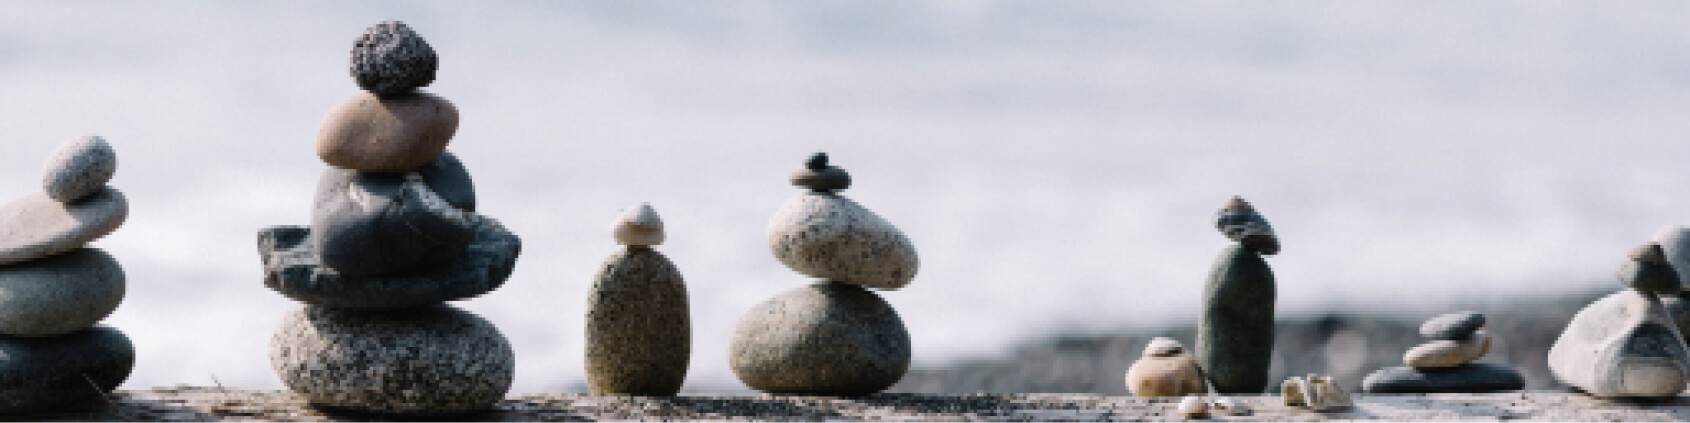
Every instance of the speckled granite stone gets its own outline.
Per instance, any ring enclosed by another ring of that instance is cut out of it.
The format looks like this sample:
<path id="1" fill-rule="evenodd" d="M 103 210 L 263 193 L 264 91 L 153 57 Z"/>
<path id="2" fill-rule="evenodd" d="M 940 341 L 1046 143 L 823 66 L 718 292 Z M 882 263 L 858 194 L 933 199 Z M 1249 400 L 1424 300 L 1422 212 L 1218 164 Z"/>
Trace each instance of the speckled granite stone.
<path id="1" fill-rule="evenodd" d="M 74 408 L 104 404 L 103 397 L 129 377 L 135 358 L 134 348 L 127 337 L 117 330 L 106 326 L 97 326 L 89 329 L 55 337 L 18 337 L 0 336 L 0 415 Z"/>
<path id="2" fill-rule="evenodd" d="M 1486 324 L 1486 315 L 1472 311 L 1462 311 L 1437 316 L 1424 321 L 1419 328 L 1419 334 L 1423 337 L 1435 340 L 1458 340 L 1467 338 Z"/>
<path id="3" fill-rule="evenodd" d="M 1674 397 L 1685 390 L 1686 381 L 1690 379 L 1690 352 L 1665 308 L 1654 296 L 1632 289 L 1625 289 L 1596 301 L 1578 312 L 1548 352 L 1548 367 L 1558 380 L 1598 397 Z"/>
<path id="4" fill-rule="evenodd" d="M 348 99 L 331 111 L 320 128 L 316 143 L 316 151 L 320 159 L 331 166 L 347 169 L 376 172 L 405 172 L 414 170 L 434 160 L 448 145 L 459 125 L 459 113 L 450 101 L 431 94 L 420 92 L 384 97 L 361 92 Z"/>
<path id="5" fill-rule="evenodd" d="M 115 189 L 107 187 L 73 203 L 61 203 L 42 193 L 33 193 L 0 207 L 0 265 L 12 264 L 67 252 L 81 247 L 116 230 L 127 219 L 128 207 L 125 196 Z"/>
<path id="6" fill-rule="evenodd" d="M 125 274 L 117 261 L 105 252 L 91 248 L 82 248 L 71 252 L 37 260 L 0 267 L 0 335 L 17 336 L 55 336 L 89 328 L 115 310 L 123 299 L 125 292 Z"/>
<path id="7" fill-rule="evenodd" d="M 914 278 L 919 264 L 915 248 L 905 235 L 890 223 L 850 199 L 832 194 L 807 192 L 791 200 L 774 215 L 767 229 L 770 248 L 779 261 L 799 273 L 831 281 L 857 284 L 875 288 L 892 290 L 904 287 Z"/>
<path id="8" fill-rule="evenodd" d="M 394 95 L 406 93 L 428 85 L 435 79 L 438 63 L 438 59 L 432 47 L 406 24 L 396 21 L 385 21 L 369 27 L 356 41 L 351 52 L 350 73 L 361 88 L 380 95 Z"/>
<path id="9" fill-rule="evenodd" d="M 492 218 L 479 217 L 475 239 L 460 256 L 430 269 L 398 275 L 360 277 L 344 275 L 321 265 L 307 241 L 310 229 L 294 226 L 279 226 L 261 230 L 258 237 L 259 252 L 265 267 L 265 285 L 289 298 L 308 303 L 347 308 L 377 309 L 410 307 L 474 297 L 491 291 L 501 286 L 513 271 L 521 249 L 521 240 Z"/>
<path id="10" fill-rule="evenodd" d="M 586 319 L 586 368 L 588 385 L 594 394 L 675 395 L 682 386 L 690 363 L 690 324 L 688 295 L 682 275 L 666 257 L 649 247 L 632 246 L 622 248 L 607 259 L 601 267 L 589 296 Z"/>
<path id="11" fill-rule="evenodd" d="M 827 282 L 789 290 L 747 312 L 738 323 L 731 343 L 730 364 L 737 377 L 751 388 L 766 392 L 832 395 L 863 395 L 881 391 L 896 383 L 908 370 L 911 354 L 909 335 L 895 310 L 876 294 L 857 285 Z"/>
<path id="12" fill-rule="evenodd" d="M 1409 367 L 1388 367 L 1368 375 L 1362 382 L 1363 392 L 1376 394 L 1385 393 L 1480 393 L 1519 390 L 1524 387 L 1524 381 L 1520 373 L 1508 366 L 1482 363 L 1476 363 L 1457 367 L 1424 369 Z"/>
<path id="13" fill-rule="evenodd" d="M 1199 325 L 1196 346 L 1198 360 L 1217 392 L 1232 394 L 1254 394 L 1264 392 L 1268 383 L 1268 374 L 1272 359 L 1274 332 L 1274 312 L 1276 292 L 1274 275 L 1265 261 L 1247 247 L 1235 244 L 1227 248 L 1214 263 L 1205 288 L 1203 311 Z"/>
<path id="14" fill-rule="evenodd" d="M 408 273 L 440 263 L 448 262 L 461 255 L 475 235 L 475 199 L 472 181 L 467 171 L 453 154 L 445 153 L 416 172 L 403 174 L 362 172 L 330 168 L 321 175 L 313 210 L 311 226 L 313 247 L 322 264 L 342 274 L 363 276 Z"/>
<path id="15" fill-rule="evenodd" d="M 115 151 L 103 138 L 96 136 L 86 136 L 61 146 L 45 164 L 44 171 L 43 189 L 48 197 L 61 202 L 71 202 L 99 191 L 114 176 L 118 163 Z"/>
<path id="16" fill-rule="evenodd" d="M 454 414 L 488 409 L 504 397 L 511 384 L 514 370 L 514 354 L 506 338 L 489 322 L 473 314 L 445 305 L 386 311 L 361 311 L 308 306 L 290 313 L 272 339 L 270 356 L 273 368 L 288 388 L 306 397 L 312 404 L 367 412 L 401 414 Z"/>

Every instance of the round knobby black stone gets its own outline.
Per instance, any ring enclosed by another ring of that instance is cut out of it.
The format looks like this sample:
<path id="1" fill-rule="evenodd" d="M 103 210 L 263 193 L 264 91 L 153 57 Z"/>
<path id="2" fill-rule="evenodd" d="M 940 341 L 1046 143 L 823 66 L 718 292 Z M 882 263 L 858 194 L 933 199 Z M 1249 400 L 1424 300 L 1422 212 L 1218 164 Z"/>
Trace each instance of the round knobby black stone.
<path id="1" fill-rule="evenodd" d="M 438 59 L 433 49 L 423 38 L 402 22 L 388 21 L 371 26 L 357 39 L 351 52 L 350 72 L 360 87 L 381 96 L 389 96 L 407 93 L 428 85 L 434 80 L 438 66 Z"/>

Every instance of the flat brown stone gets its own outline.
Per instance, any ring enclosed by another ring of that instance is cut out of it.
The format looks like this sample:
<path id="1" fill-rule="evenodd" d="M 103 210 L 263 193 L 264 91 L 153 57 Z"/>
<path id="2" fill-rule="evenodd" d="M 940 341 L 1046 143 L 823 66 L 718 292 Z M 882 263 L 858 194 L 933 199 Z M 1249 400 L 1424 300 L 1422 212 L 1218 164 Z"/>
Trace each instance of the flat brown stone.
<path id="1" fill-rule="evenodd" d="M 450 102 L 440 97 L 421 92 L 382 98 L 368 92 L 359 92 L 336 108 L 326 119 L 319 132 L 316 147 L 319 156 L 326 164 L 345 169 L 382 172 L 404 172 L 422 167 L 440 155 L 455 133 L 459 122 L 458 111 Z"/>

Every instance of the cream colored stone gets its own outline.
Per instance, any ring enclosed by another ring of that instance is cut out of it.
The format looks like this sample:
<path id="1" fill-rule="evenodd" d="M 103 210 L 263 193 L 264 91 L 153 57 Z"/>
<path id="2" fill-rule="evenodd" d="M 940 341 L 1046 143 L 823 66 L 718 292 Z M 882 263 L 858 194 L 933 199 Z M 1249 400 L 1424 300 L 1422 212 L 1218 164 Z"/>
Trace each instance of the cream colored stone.
<path id="1" fill-rule="evenodd" d="M 319 157 L 329 165 L 345 169 L 379 172 L 403 172 L 415 170 L 429 163 L 441 154 L 454 135 L 459 123 L 458 111 L 452 103 L 440 97 L 421 92 L 382 98 L 368 92 L 359 92 L 332 111 L 320 129 L 316 146 Z"/>
<path id="2" fill-rule="evenodd" d="M 1205 393 L 1205 386 L 1201 372 L 1194 358 L 1185 353 L 1183 346 L 1171 338 L 1156 338 L 1147 345 L 1143 357 L 1129 367 L 1125 379 L 1127 388 L 1135 395 L 1143 397 L 1158 396 L 1178 396 Z"/>
<path id="3" fill-rule="evenodd" d="M 665 239 L 664 225 L 657 213 L 646 203 L 642 203 L 636 206 L 625 209 L 613 225 L 613 234 L 615 239 L 619 244 L 633 246 L 649 246 L 662 244 Z"/>
<path id="4" fill-rule="evenodd" d="M 1480 358 L 1489 351 L 1491 339 L 1485 330 L 1478 330 L 1467 339 L 1458 341 L 1450 340 L 1436 340 L 1427 342 L 1410 349 L 1404 355 L 1403 361 L 1406 365 L 1417 368 L 1446 368 L 1459 366 L 1473 362 Z"/>

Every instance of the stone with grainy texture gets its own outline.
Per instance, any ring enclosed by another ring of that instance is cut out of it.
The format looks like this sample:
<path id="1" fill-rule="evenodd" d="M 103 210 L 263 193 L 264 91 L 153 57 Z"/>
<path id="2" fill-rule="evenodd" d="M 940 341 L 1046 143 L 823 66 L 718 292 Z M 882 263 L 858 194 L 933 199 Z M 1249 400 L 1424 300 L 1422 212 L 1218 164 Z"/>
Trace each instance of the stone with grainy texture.
<path id="1" fill-rule="evenodd" d="M 1261 257 L 1244 245 L 1232 245 L 1219 256 L 1213 266 L 1205 288 L 1203 311 L 1199 325 L 1196 345 L 1198 360 L 1216 391 L 1223 393 L 1260 393 L 1266 390 L 1273 349 L 1276 288 L 1272 271 Z"/>
<path id="2" fill-rule="evenodd" d="M 105 401 L 101 398 L 129 377 L 134 364 L 134 348 L 126 336 L 111 327 L 97 326 L 92 328 L 55 337 L 18 337 L 0 336 L 0 414 L 14 414 L 90 406 Z"/>
<path id="3" fill-rule="evenodd" d="M 1405 365 L 1418 368 L 1443 368 L 1460 366 L 1475 361 L 1488 353 L 1491 345 L 1491 338 L 1485 331 L 1481 330 L 1473 333 L 1468 339 L 1458 340 L 1435 340 L 1424 343 L 1408 350 L 1404 355 L 1403 361 Z"/>
<path id="4" fill-rule="evenodd" d="M 1234 196 L 1226 202 L 1216 216 L 1216 226 L 1224 235 L 1251 250 L 1264 255 L 1273 255 L 1278 253 L 1281 247 L 1278 239 L 1268 221 L 1254 209 L 1252 205 L 1240 197 Z"/>
<path id="5" fill-rule="evenodd" d="M 665 239 L 664 224 L 653 208 L 643 202 L 642 204 L 626 209 L 618 217 L 613 225 L 613 237 L 619 244 L 633 246 L 649 246 L 661 244 Z"/>
<path id="6" fill-rule="evenodd" d="M 435 79 L 438 63 L 438 59 L 432 47 L 406 24 L 396 21 L 385 21 L 369 27 L 356 41 L 351 52 L 350 73 L 361 88 L 373 93 L 386 96 L 403 94 L 428 85 Z"/>
<path id="7" fill-rule="evenodd" d="M 311 404 L 366 412 L 415 415 L 468 413 L 488 409 L 504 397 L 511 384 L 514 371 L 514 354 L 506 338 L 489 322 L 473 314 L 445 305 L 386 311 L 360 311 L 308 306 L 290 313 L 272 339 L 270 353 L 271 365 L 288 389 L 304 396 Z"/>
<path id="8" fill-rule="evenodd" d="M 459 123 L 459 114 L 454 105 L 445 99 L 428 93 L 418 92 L 398 96 L 378 97 L 369 93 L 358 93 L 333 109 L 321 127 L 315 144 L 318 157 L 329 165 L 345 169 L 375 172 L 408 172 L 423 166 L 436 159 L 444 150 L 454 135 Z"/>
<path id="9" fill-rule="evenodd" d="M 1480 393 L 1519 390 L 1523 388 L 1525 383 L 1519 372 L 1505 365 L 1482 363 L 1477 363 L 1457 367 L 1418 369 L 1411 367 L 1391 367 L 1382 369 L 1368 375 L 1362 382 L 1363 392 L 1372 393 Z"/>
<path id="10" fill-rule="evenodd" d="M 265 269 L 265 285 L 287 297 L 303 302 L 343 308 L 382 309 L 411 307 L 475 297 L 499 288 L 511 274 L 521 251 L 521 240 L 493 218 L 480 217 L 477 224 L 474 240 L 461 255 L 428 270 L 396 275 L 362 277 L 341 274 L 322 265 L 309 243 L 310 229 L 296 226 L 280 226 L 260 230 L 258 238 L 259 253 Z"/>
<path id="11" fill-rule="evenodd" d="M 665 256 L 649 247 L 629 246 L 617 251 L 602 264 L 588 299 L 586 322 L 586 366 L 588 386 L 594 394 L 673 395 L 680 391 L 690 363 L 690 324 L 688 296 L 682 274 Z"/>
<path id="12" fill-rule="evenodd" d="M 0 335 L 15 336 L 56 336 L 89 328 L 115 310 L 123 299 L 125 292 L 125 275 L 117 261 L 100 249 L 82 248 L 71 252 L 37 260 L 0 267 Z"/>
<path id="13" fill-rule="evenodd" d="M 809 192 L 792 199 L 773 216 L 767 229 L 770 248 L 779 261 L 799 273 L 831 281 L 856 284 L 879 289 L 894 290 L 907 286 L 917 273 L 919 262 L 915 248 L 906 236 L 893 225 L 871 211 L 844 197 L 831 194 Z"/>
<path id="14" fill-rule="evenodd" d="M 408 273 L 451 261 L 460 255 L 474 238 L 477 217 L 473 213 L 475 204 L 473 187 L 466 169 L 451 154 L 446 153 L 417 172 L 402 174 L 359 172 L 333 168 L 326 170 L 320 179 L 311 221 L 313 247 L 324 265 L 342 274 L 364 276 Z"/>
<path id="15" fill-rule="evenodd" d="M 1170 338 L 1156 338 L 1148 344 L 1140 359 L 1130 366 L 1125 377 L 1126 386 L 1135 396 L 1179 396 L 1202 393 L 1206 390 L 1202 375 L 1195 361 L 1178 342 Z"/>
<path id="16" fill-rule="evenodd" d="M 908 369 L 911 356 L 910 337 L 896 311 L 876 294 L 858 285 L 824 282 L 787 291 L 753 308 L 739 320 L 731 342 L 730 365 L 740 380 L 753 389 L 771 393 L 838 395 L 864 395 L 881 391 L 896 383 Z"/>
<path id="17" fill-rule="evenodd" d="M 1555 377 L 1562 382 L 1599 397 L 1672 397 L 1683 391 L 1690 372 L 1690 354 L 1673 320 L 1659 301 L 1651 295 L 1632 289 L 1626 289 L 1598 300 L 1578 312 L 1548 352 L 1548 365 Z"/>
<path id="18" fill-rule="evenodd" d="M 1423 322 L 1419 328 L 1419 332 L 1422 337 L 1435 340 L 1458 340 L 1467 338 L 1486 324 L 1486 318 L 1484 314 L 1472 311 L 1463 311 L 1436 316 Z"/>
<path id="19" fill-rule="evenodd" d="M 115 189 L 107 187 L 73 203 L 60 203 L 41 193 L 30 194 L 0 207 L 0 265 L 12 264 L 67 252 L 81 247 L 116 230 L 128 217 L 128 205 L 125 196 Z"/>
<path id="20" fill-rule="evenodd" d="M 96 136 L 83 137 L 61 146 L 45 164 L 44 171 L 43 189 L 48 197 L 61 202 L 72 202 L 97 192 L 114 176 L 118 163 L 115 151 L 103 138 Z"/>
<path id="21" fill-rule="evenodd" d="M 807 161 L 805 168 L 796 171 L 790 178 L 791 183 L 796 186 L 802 187 L 818 193 L 827 193 L 847 189 L 851 183 L 850 175 L 842 169 L 828 164 L 828 156 L 824 153 L 817 152 Z"/>

